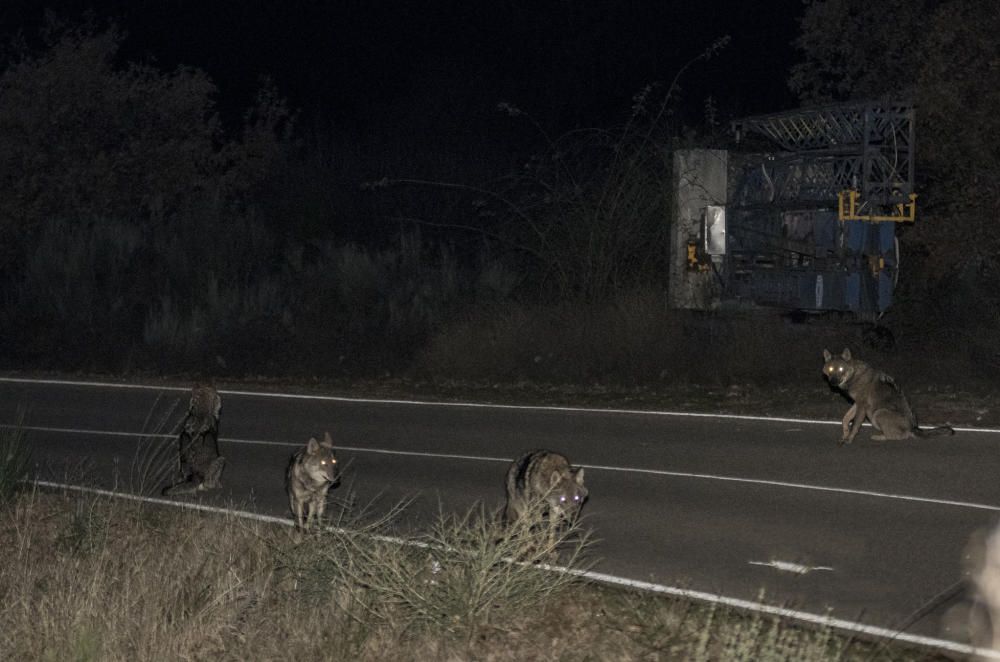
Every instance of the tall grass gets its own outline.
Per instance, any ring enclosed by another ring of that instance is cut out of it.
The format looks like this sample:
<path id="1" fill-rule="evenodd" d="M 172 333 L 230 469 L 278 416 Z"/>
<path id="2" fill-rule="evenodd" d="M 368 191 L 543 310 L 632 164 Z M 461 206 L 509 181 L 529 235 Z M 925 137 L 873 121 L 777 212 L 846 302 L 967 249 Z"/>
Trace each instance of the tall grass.
<path id="1" fill-rule="evenodd" d="M 0 551 L 7 562 L 0 564 L 0 659 L 62 660 L 289 659 L 367 660 L 481 659 L 752 660 L 938 660 L 938 656 L 893 645 L 884 648 L 843 637 L 827 629 L 802 629 L 776 618 L 591 585 L 570 575 L 548 572 L 538 567 L 512 537 L 499 536 L 495 516 L 478 508 L 460 516 L 441 516 L 426 535 L 404 545 L 387 536 L 395 514 L 363 522 L 348 513 L 336 518 L 339 527 L 295 544 L 285 527 L 239 517 L 172 509 L 111 498 L 27 491 L 0 505 Z M 566 566 L 580 568 L 580 545 L 564 539 Z"/>
<path id="2" fill-rule="evenodd" d="M 25 409 L 19 409 L 14 424 L 0 428 L 0 503 L 10 500 L 18 489 L 21 481 L 27 478 L 30 461 L 30 449 L 26 441 L 26 434 L 23 424 L 25 416 Z"/>
<path id="3" fill-rule="evenodd" d="M 148 411 L 142 427 L 143 435 L 138 442 L 126 475 L 115 476 L 116 485 L 120 484 L 131 493 L 148 496 L 159 495 L 164 486 L 172 483 L 176 480 L 179 467 L 178 443 L 177 438 L 184 420 L 185 410 L 185 398 L 174 397 L 162 404 L 162 394 L 160 394 Z"/>
<path id="4" fill-rule="evenodd" d="M 239 636 L 243 611 L 268 586 L 270 575 L 266 546 L 259 544 L 260 527 L 250 523 L 225 519 L 216 521 L 188 513 L 172 518 L 144 517 L 141 507 L 116 500 L 26 495 L 4 512 L 3 545 L 8 560 L 0 570 L 0 592 L 7 597 L 1 616 L 0 655 L 5 659 L 150 660 L 223 655 L 227 641 Z"/>
<path id="5" fill-rule="evenodd" d="M 447 633 L 469 643 L 486 629 L 500 627 L 520 613 L 538 611 L 576 581 L 571 574 L 542 572 L 532 565 L 548 557 L 555 549 L 541 545 L 545 532 L 522 527 L 512 535 L 501 526 L 498 513 L 488 512 L 478 505 L 461 515 L 439 514 L 428 533 L 418 538 L 415 545 L 400 545 L 398 539 L 373 534 L 372 529 L 348 530 L 323 540 L 317 554 L 306 564 L 298 563 L 297 574 L 338 585 L 343 606 L 356 618 L 400 632 Z M 566 546 L 566 564 L 573 568 L 581 566 L 587 542 L 576 527 L 569 527 L 554 542 Z"/>
<path id="6" fill-rule="evenodd" d="M 695 383 L 718 386 L 733 383 L 818 383 L 815 372 L 823 345 L 856 345 L 860 330 L 846 325 L 795 325 L 774 314 L 729 316 L 712 313 L 694 313 L 669 309 L 664 293 L 656 288 L 626 292 L 598 303 L 506 304 L 469 310 L 438 331 L 418 357 L 413 372 L 438 380 L 454 379 L 480 383 L 574 384 L 589 387 L 667 386 L 679 383 Z"/>
<path id="7" fill-rule="evenodd" d="M 0 287 L 0 294 L 7 303 L 0 315 L 0 331 L 12 341 L 2 360 L 37 368 L 80 368 L 122 371 L 151 368 L 166 372 L 191 371 L 237 374 L 318 369 L 320 373 L 397 372 L 458 302 L 468 300 L 478 288 L 503 287 L 504 273 L 494 266 L 488 278 L 476 279 L 446 247 L 429 245 L 417 234 L 401 234 L 394 243 L 380 249 L 326 242 L 305 245 L 282 240 L 258 223 L 235 221 L 225 228 L 214 226 L 179 228 L 170 233 L 138 233 L 138 224 L 126 220 L 93 222 L 52 222 L 40 229 L 20 272 Z"/>
<path id="8" fill-rule="evenodd" d="M 320 534 L 294 545 L 286 532 L 249 520 L 183 511 L 164 511 L 132 502 L 101 497 L 48 496 L 32 491 L 2 510 L 0 548 L 13 555 L 0 571 L 0 590 L 7 606 L 0 614 L 0 656 L 4 659 L 88 659 L 99 660 L 204 658 L 233 659 L 269 659 L 303 656 L 307 659 L 376 659 L 388 645 L 396 657 L 410 638 L 440 638 L 443 646 L 464 650 L 472 635 L 488 625 L 498 627 L 518 613 L 537 612 L 575 581 L 570 575 L 545 573 L 531 565 L 504 562 L 516 550 L 513 541 L 501 542 L 496 518 L 479 511 L 460 518 L 441 517 L 426 540 L 416 547 L 379 533 L 393 520 L 391 515 L 366 524 L 341 515 L 337 532 Z"/>

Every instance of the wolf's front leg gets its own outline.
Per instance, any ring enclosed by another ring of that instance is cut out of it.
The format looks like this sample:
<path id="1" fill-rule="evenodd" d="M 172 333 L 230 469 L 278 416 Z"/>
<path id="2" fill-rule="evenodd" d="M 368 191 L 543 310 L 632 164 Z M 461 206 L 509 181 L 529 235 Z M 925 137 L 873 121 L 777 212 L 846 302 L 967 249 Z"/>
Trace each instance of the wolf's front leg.
<path id="1" fill-rule="evenodd" d="M 311 496 L 306 503 L 307 509 L 307 513 L 305 521 L 305 528 L 310 531 L 318 522 L 318 514 L 322 511 L 319 504 L 322 502 Z"/>
<path id="2" fill-rule="evenodd" d="M 547 519 L 546 525 L 545 552 L 543 556 L 548 558 L 550 562 L 554 562 L 558 560 L 558 556 L 557 543 L 559 530 L 561 522 L 557 515 L 550 513 Z"/>
<path id="3" fill-rule="evenodd" d="M 850 436 L 851 428 L 851 422 L 857 411 L 858 407 L 857 403 L 854 403 L 847 411 L 842 421 L 842 435 L 840 441 L 841 444 L 849 443 L 854 438 Z"/>
<path id="4" fill-rule="evenodd" d="M 311 512 L 315 511 L 315 524 L 317 528 L 321 528 L 324 514 L 326 507 L 326 495 L 323 496 L 315 500 L 312 505 Z"/>
<path id="5" fill-rule="evenodd" d="M 305 502 L 300 499 L 292 499 L 293 512 L 295 516 L 296 526 L 300 531 L 305 528 L 306 524 Z"/>
<path id="6" fill-rule="evenodd" d="M 855 439 L 861 428 L 866 417 L 866 410 L 855 403 L 851 410 L 854 414 L 851 424 L 851 429 L 849 434 L 844 443 L 851 443 Z"/>

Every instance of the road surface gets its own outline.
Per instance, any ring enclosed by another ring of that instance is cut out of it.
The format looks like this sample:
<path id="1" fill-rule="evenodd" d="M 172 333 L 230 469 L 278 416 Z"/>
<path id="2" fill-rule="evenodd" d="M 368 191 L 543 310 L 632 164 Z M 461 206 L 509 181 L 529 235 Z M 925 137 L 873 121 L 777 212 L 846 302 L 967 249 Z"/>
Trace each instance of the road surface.
<path id="1" fill-rule="evenodd" d="M 598 541 L 592 553 L 601 559 L 595 570 L 616 576 L 750 600 L 759 600 L 812 612 L 893 629 L 960 577 L 962 549 L 974 529 L 995 525 L 1000 513 L 1000 432 L 961 429 L 955 437 L 874 443 L 865 429 L 851 447 L 838 447 L 839 422 L 565 408 L 367 400 L 223 390 L 222 451 L 227 458 L 223 493 L 208 498 L 211 503 L 235 502 L 262 513 L 289 517 L 282 479 L 289 456 L 310 437 L 330 430 L 347 473 L 335 495 L 354 491 L 359 502 L 389 506 L 403 498 L 415 498 L 406 515 L 415 527 L 442 509 L 459 512 L 480 501 L 491 507 L 502 506 L 507 463 L 525 450 L 544 447 L 565 453 L 574 464 L 585 466 L 590 498 L 583 512 Z M 168 444 L 186 405 L 186 389 L 2 379 L 0 383 L 0 423 L 12 425 L 23 407 L 29 442 L 44 480 L 155 491 L 160 485 L 142 485 L 143 463 L 154 446 Z M 943 604 L 907 629 L 914 634 L 949 638 L 940 621 L 949 604 Z"/>

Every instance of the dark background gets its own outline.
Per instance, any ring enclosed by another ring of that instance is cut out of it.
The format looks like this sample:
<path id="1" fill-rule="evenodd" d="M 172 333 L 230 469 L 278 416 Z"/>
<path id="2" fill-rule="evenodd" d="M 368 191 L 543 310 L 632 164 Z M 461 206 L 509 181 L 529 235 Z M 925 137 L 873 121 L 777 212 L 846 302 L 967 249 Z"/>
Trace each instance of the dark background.
<path id="1" fill-rule="evenodd" d="M 0 368 L 344 378 L 399 376 L 435 381 L 643 385 L 815 380 L 820 349 L 851 346 L 905 380 L 931 357 L 953 383 L 998 375 L 1000 356 L 991 340 L 1000 326 L 1000 236 L 995 225 L 1000 189 L 997 39 L 1000 24 L 994 0 L 774 0 L 766 2 L 350 2 L 24 1 L 0 2 L 0 291 Z M 773 309 L 751 317 L 692 314 L 665 305 L 673 149 L 733 147 L 728 120 L 809 104 L 890 96 L 910 100 L 916 105 L 918 221 L 899 229 L 903 269 L 891 311 L 878 321 L 897 341 L 886 350 L 866 345 L 867 329 L 849 316 L 792 326 Z"/>
<path id="2" fill-rule="evenodd" d="M 168 70 L 180 64 L 204 69 L 220 89 L 220 109 L 230 119 L 249 103 L 264 76 L 268 77 L 308 121 L 328 121 L 356 131 L 391 130 L 401 125 L 439 133 L 488 128 L 498 101 L 513 102 L 553 131 L 620 121 L 635 93 L 647 83 L 669 82 L 683 64 L 726 34 L 733 42 L 716 58 L 683 81 L 685 110 L 697 116 L 706 97 L 712 95 L 724 114 L 737 115 L 784 109 L 795 105 L 786 83 L 801 2 L 797 0 L 682 2 L 538 2 L 519 0 L 504 2 L 432 1 L 426 2 L 215 2 L 131 0 L 93 2 L 9 0 L 0 7 L 3 41 L 20 32 L 30 40 L 42 25 L 46 9 L 67 20 L 91 11 L 99 20 L 113 19 L 128 32 L 122 50 L 123 59 L 147 61 Z"/>

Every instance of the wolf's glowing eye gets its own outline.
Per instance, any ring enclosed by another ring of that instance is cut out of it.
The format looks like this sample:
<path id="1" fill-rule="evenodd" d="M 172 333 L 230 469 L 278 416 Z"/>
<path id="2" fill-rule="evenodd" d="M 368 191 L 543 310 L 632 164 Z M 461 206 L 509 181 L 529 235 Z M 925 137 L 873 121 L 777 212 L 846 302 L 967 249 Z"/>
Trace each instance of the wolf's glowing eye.
<path id="1" fill-rule="evenodd" d="M 841 366 L 842 367 L 838 367 L 838 372 L 843 372 L 844 368 Z"/>
<path id="2" fill-rule="evenodd" d="M 566 496 L 560 496 L 559 501 L 561 502 L 565 502 L 566 500 Z"/>
<path id="3" fill-rule="evenodd" d="M 321 460 L 321 465 L 325 465 L 327 464 L 326 460 Z"/>
<path id="4" fill-rule="evenodd" d="M 579 501 L 580 499 L 579 495 L 575 495 L 574 497 L 574 501 Z"/>

